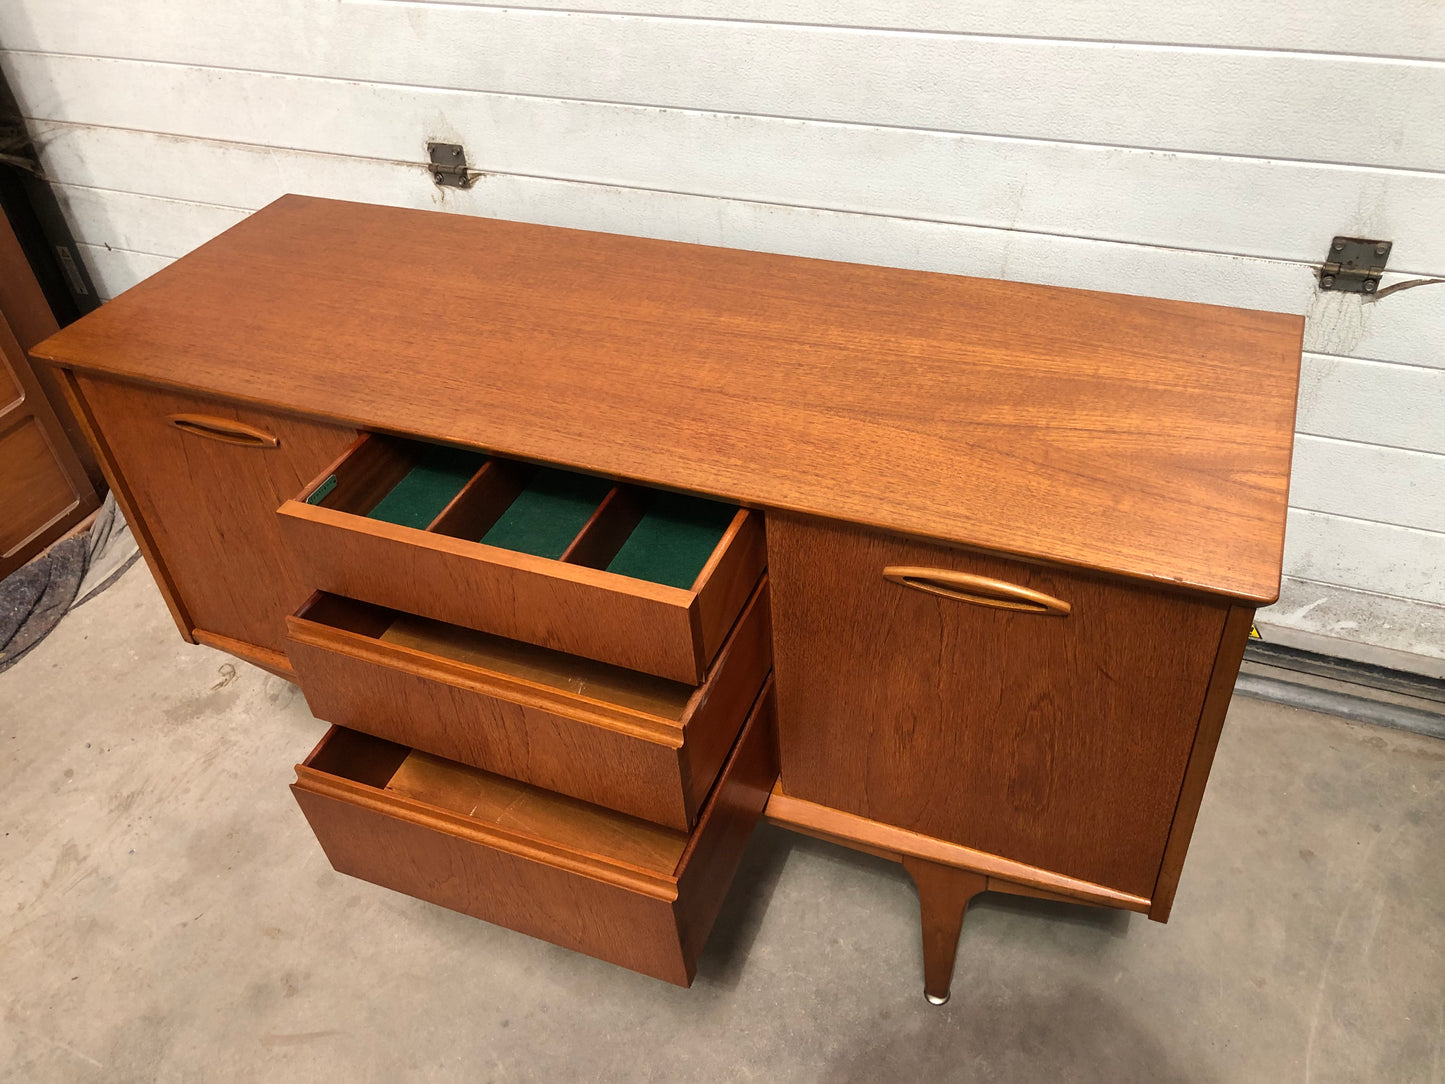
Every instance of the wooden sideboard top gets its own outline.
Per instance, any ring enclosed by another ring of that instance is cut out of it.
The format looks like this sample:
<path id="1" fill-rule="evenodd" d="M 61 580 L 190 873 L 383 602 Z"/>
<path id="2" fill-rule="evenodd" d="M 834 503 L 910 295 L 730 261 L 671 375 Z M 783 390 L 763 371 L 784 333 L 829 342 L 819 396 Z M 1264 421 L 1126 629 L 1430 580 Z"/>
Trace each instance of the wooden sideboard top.
<path id="1" fill-rule="evenodd" d="M 1278 595 L 1303 322 L 1296 316 L 843 263 L 287 195 L 35 348 L 35 357 L 67 365 L 638 480 L 995 550 L 1204 589 L 1258 604 Z"/>

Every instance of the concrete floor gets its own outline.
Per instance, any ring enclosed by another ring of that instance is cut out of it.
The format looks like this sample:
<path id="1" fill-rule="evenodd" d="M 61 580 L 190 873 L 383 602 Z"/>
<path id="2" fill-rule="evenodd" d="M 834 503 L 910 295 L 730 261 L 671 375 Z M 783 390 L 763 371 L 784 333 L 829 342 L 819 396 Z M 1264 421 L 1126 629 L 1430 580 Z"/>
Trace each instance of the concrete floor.
<path id="1" fill-rule="evenodd" d="M 68 616 L 51 638 L 0 679 L 0 1080 L 93 1081 L 765 1080 L 770 1081 L 1445 1081 L 1445 743 L 1242 699 L 1234 703 L 1170 925 L 1089 908 L 987 895 L 968 913 L 951 1004 L 936 1010 L 923 1002 L 915 895 L 898 866 L 768 828 L 757 835 L 689 992 L 334 874 L 286 790 L 293 767 L 323 732 L 291 685 L 221 654 L 180 642 L 144 566 L 136 566 L 115 588 Z"/>

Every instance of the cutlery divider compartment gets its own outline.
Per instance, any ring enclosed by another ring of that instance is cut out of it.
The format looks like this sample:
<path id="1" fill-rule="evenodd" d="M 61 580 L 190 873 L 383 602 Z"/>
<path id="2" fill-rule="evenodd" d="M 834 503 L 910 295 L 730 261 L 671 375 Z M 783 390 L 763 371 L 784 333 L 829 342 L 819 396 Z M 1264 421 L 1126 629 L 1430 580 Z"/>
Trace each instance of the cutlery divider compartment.
<path id="1" fill-rule="evenodd" d="M 547 467 L 534 468 L 525 485 L 478 540 L 482 544 L 556 560 L 563 560 L 585 528 L 593 519 L 609 492 L 615 487 L 607 480 L 593 476 Z"/>
<path id="2" fill-rule="evenodd" d="M 709 563 L 731 524 L 739 513 L 739 508 L 704 498 L 664 491 L 647 491 L 645 508 L 639 520 L 604 567 L 609 572 L 683 589 L 691 589 Z"/>
<path id="3" fill-rule="evenodd" d="M 473 451 L 373 434 L 363 440 L 341 465 L 306 498 L 307 503 L 487 545 L 605 571 L 686 590 L 693 587 L 739 509 L 704 498 L 609 481 L 598 476 L 493 457 Z"/>
<path id="4" fill-rule="evenodd" d="M 365 436 L 306 498 L 306 503 L 417 529 L 426 529 L 444 512 L 488 462 L 485 453 L 376 435 Z"/>
<path id="5" fill-rule="evenodd" d="M 739 512 L 737 507 L 693 496 L 627 485 L 616 486 L 566 553 L 562 560 L 636 579 L 686 590 L 692 589 Z"/>

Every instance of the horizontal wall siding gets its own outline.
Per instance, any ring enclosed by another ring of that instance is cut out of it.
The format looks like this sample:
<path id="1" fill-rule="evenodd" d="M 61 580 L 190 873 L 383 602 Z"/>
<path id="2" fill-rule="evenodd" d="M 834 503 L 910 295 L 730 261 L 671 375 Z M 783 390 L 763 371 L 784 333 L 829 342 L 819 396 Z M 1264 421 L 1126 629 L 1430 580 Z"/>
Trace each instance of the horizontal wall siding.
<path id="1" fill-rule="evenodd" d="M 212 0 L 204 4 L 97 5 L 87 0 L 32 0 L 0 6 L 0 37 L 9 49 L 145 59 L 425 87 L 450 88 L 1106 144 L 1428 169 L 1445 163 L 1445 131 L 1431 105 L 1445 97 L 1445 64 L 1422 60 L 967 35 L 434 4 L 338 3 L 334 0 Z M 1349 108 L 1340 110 L 1341 86 L 1348 86 Z"/>
<path id="2" fill-rule="evenodd" d="M 1286 534 L 1287 566 L 1294 577 L 1410 599 L 1416 599 L 1445 606 L 1445 534 L 1294 508 L 1290 511 Z"/>
<path id="3" fill-rule="evenodd" d="M 174 258 L 101 245 L 83 243 L 78 245 L 82 258 L 90 272 L 100 295 L 108 300 L 172 263 Z"/>
<path id="4" fill-rule="evenodd" d="M 1297 436 L 1289 499 L 1293 507 L 1350 516 L 1396 525 L 1445 532 L 1445 456 L 1308 435 Z"/>
<path id="5" fill-rule="evenodd" d="M 1445 20 L 1434 3 L 1408 0 L 1366 10 L 1330 4 L 1252 5 L 1226 0 L 1205 10 L 1124 0 L 1092 0 L 1040 10 L 1016 0 L 986 6 L 859 0 L 543 2 L 522 8 L 439 0 L 217 0 L 209 5 L 22 0 L 0 7 L 0 55 L 100 290 L 111 297 L 287 191 L 860 262 L 1302 313 L 1308 317 L 1282 602 L 1262 618 L 1335 636 L 1445 656 L 1425 635 L 1445 603 L 1445 287 L 1406 290 L 1379 300 L 1318 291 L 1316 264 L 1336 232 L 1394 240 L 1386 285 L 1445 271 L 1445 132 L 1436 107 L 1445 97 Z M 471 191 L 438 190 L 422 161 L 428 139 L 462 142 L 478 175 Z"/>
<path id="6" fill-rule="evenodd" d="M 1305 262 L 1317 260 L 1334 232 L 1368 229 L 1399 239 L 1390 266 L 1401 273 L 1445 274 L 1445 230 L 1412 230 L 1445 203 L 1445 174 L 1124 149 L 1069 143 L 778 119 L 458 91 L 419 92 L 406 87 L 33 54 L 8 57 L 26 114 L 39 118 L 405 162 L 424 159 L 422 131 L 465 138 L 474 148 L 468 162 L 483 170 L 1208 251 Z M 89 168 L 95 184 L 126 188 L 147 168 L 124 138 L 93 131 L 78 136 L 86 154 L 72 153 L 66 167 Z M 44 138 L 63 144 L 68 134 L 57 130 Z"/>
<path id="7" fill-rule="evenodd" d="M 1217 0 L 1209 4 L 1161 4 L 1151 0 L 1074 0 L 1057 4 L 1039 4 L 1030 0 L 1001 0 L 985 5 L 959 3 L 955 0 L 531 0 L 519 5 L 490 0 L 424 0 L 427 4 L 639 15 L 661 17 L 1012 37 L 1317 52 L 1354 56 L 1435 59 L 1445 56 L 1445 23 L 1436 0 L 1378 0 L 1368 6 L 1343 5 L 1334 0 L 1292 0 L 1287 4 L 1262 4 L 1248 0 Z M 181 5 L 113 5 L 120 18 L 63 0 L 47 0 L 48 11 L 32 12 L 20 4 L 6 28 L 32 35 L 23 40 L 65 41 L 55 35 L 78 17 L 105 18 L 84 40 L 89 42 L 141 21 L 150 43 L 199 29 L 197 15 Z M 272 3 L 253 4 L 257 20 L 285 17 L 284 27 L 302 33 L 335 29 L 336 18 L 321 5 L 294 4 L 288 13 Z M 215 32 L 247 30 L 234 3 L 213 3 Z M 355 5 L 373 0 L 333 0 L 340 5 Z M 413 0 L 382 0 L 411 6 Z M 171 28 L 155 25 L 161 17 Z"/>
<path id="8" fill-rule="evenodd" d="M 54 189 L 65 215 L 79 237 L 93 244 L 97 242 L 108 247 L 166 257 L 178 257 L 217 235 L 246 217 L 252 210 L 192 201 L 168 199 L 135 193 L 56 184 Z"/>
<path id="9" fill-rule="evenodd" d="M 1381 444 L 1396 448 L 1445 454 L 1445 368 L 1432 368 L 1312 354 L 1303 357 L 1297 424 L 1300 433 Z M 1432 360 L 1445 366 L 1445 350 L 1439 350 Z M 1439 291 L 1433 297 L 1439 303 Z"/>
<path id="10" fill-rule="evenodd" d="M 42 121 L 34 125 L 51 175 L 85 187 L 104 186 L 255 210 L 287 191 L 423 207 L 852 261 L 1149 295 L 1307 314 L 1307 346 L 1322 355 L 1346 355 L 1445 367 L 1440 308 L 1429 289 L 1407 291 L 1371 304 L 1354 295 L 1318 293 L 1313 270 L 1304 263 L 1229 256 L 1159 245 L 1111 244 L 1054 234 L 900 219 L 886 215 L 837 214 L 793 205 L 699 198 L 690 194 L 500 173 L 484 153 L 478 165 L 493 168 L 470 191 L 437 190 L 420 162 L 278 149 L 259 145 L 176 138 L 165 134 Z M 191 208 L 174 223 L 157 224 L 156 241 L 169 234 L 163 255 L 179 256 L 226 227 L 232 219 L 217 215 L 211 227 L 175 237 L 174 229 L 198 222 Z M 404 152 L 406 137 L 428 118 L 415 112 L 376 111 L 374 128 Z M 339 144 L 331 132 L 308 133 L 329 150 Z M 284 97 L 273 105 L 280 124 L 286 116 Z M 160 123 L 163 113 L 127 118 Z M 1418 428 L 1430 428 L 1433 419 L 1423 415 Z M 115 234 L 104 241 L 123 248 Z M 224 82 L 215 96 L 226 98 Z M 1331 430 L 1326 435 L 1357 436 Z"/>
<path id="11" fill-rule="evenodd" d="M 1283 580 L 1280 599 L 1277 605 L 1259 613 L 1259 623 L 1267 639 L 1300 640 L 1294 632 L 1322 638 L 1322 642 L 1303 641 L 1310 649 L 1397 665 L 1397 659 L 1380 659 L 1372 648 L 1402 653 L 1412 669 L 1445 678 L 1445 658 L 1441 655 L 1440 644 L 1445 642 L 1445 606 L 1301 578 L 1286 576 Z"/>
<path id="12" fill-rule="evenodd" d="M 1247 0 L 1218 0 L 1209 4 L 1161 4 L 1153 0 L 1077 0 L 1056 4 L 1001 0 L 983 6 L 948 0 L 660 0 L 528 0 L 531 8 L 826 25 L 860 28 L 888 28 L 987 35 L 1302 50 L 1369 55 L 1430 58 L 1445 55 L 1445 21 L 1433 0 L 1387 0 L 1364 9 L 1328 0 L 1295 0 L 1287 4 L 1261 4 Z M 512 6 L 483 0 L 432 0 L 471 6 Z"/>

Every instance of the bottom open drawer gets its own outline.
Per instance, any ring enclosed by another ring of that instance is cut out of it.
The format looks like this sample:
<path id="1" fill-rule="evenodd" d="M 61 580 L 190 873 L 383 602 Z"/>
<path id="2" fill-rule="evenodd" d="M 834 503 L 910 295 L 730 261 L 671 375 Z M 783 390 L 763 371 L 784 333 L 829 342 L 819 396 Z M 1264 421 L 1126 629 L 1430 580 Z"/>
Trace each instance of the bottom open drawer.
<path id="1" fill-rule="evenodd" d="M 681 985 L 690 985 L 699 955 L 777 775 L 772 680 L 762 690 L 691 835 L 334 726 L 298 770 L 293 793 L 335 870 Z"/>

